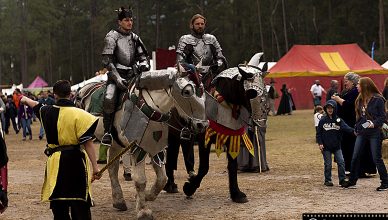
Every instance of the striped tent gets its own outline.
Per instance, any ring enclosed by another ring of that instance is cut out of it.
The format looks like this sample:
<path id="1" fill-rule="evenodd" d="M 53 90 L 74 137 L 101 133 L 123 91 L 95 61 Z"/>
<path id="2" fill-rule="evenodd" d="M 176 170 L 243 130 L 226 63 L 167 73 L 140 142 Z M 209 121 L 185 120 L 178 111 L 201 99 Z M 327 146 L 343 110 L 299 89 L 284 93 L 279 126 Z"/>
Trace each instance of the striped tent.
<path id="1" fill-rule="evenodd" d="M 268 81 L 273 77 L 276 82 L 275 88 L 280 91 L 282 84 L 286 84 L 288 88 L 293 88 L 292 95 L 297 109 L 304 109 L 313 108 L 313 104 L 310 89 L 315 80 L 320 80 L 322 86 L 327 90 L 330 88 L 330 81 L 334 79 L 338 80 L 342 86 L 343 81 L 343 77 L 347 72 L 352 71 L 362 76 L 370 76 L 381 90 L 385 79 L 388 75 L 388 70 L 381 67 L 378 63 L 373 60 L 356 44 L 344 44 L 342 45 L 294 45 L 286 55 L 284 56 L 269 70 L 270 74 L 266 77 Z M 323 95 L 322 100 L 327 99 Z M 340 90 L 343 88 L 340 85 Z"/>

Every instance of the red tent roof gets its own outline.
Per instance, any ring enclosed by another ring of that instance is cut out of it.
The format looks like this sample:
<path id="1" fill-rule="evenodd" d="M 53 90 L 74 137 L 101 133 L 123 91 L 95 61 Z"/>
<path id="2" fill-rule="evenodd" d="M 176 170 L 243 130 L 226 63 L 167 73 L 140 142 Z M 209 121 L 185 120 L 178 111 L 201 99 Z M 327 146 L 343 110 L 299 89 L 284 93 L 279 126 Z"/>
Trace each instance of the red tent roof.
<path id="1" fill-rule="evenodd" d="M 48 84 L 44 79 L 39 76 L 37 76 L 34 80 L 27 88 L 37 88 L 44 87 L 48 86 Z"/>
<path id="2" fill-rule="evenodd" d="M 291 48 L 289 52 L 278 61 L 277 64 L 270 69 L 270 73 L 268 77 L 276 78 L 283 77 L 308 76 L 338 76 L 343 75 L 350 71 L 351 71 L 361 74 L 386 74 L 388 71 L 384 70 L 378 63 L 373 60 L 356 44 L 344 44 L 342 45 L 296 45 Z"/>
<path id="3" fill-rule="evenodd" d="M 362 76 L 368 76 L 375 82 L 379 89 L 382 89 L 385 78 L 388 76 L 388 70 L 384 69 L 377 63 L 373 60 L 356 44 L 345 44 L 343 45 L 296 45 L 291 48 L 289 52 L 278 61 L 269 71 L 270 73 L 266 76 L 268 83 L 270 78 L 275 78 L 276 84 L 276 89 L 280 92 L 281 84 L 286 84 L 287 88 L 292 88 L 292 95 L 297 109 L 304 109 L 313 108 L 313 103 L 310 89 L 315 80 L 320 80 L 322 86 L 327 90 L 330 88 L 330 81 L 335 79 L 340 82 L 338 93 L 342 90 L 343 76 L 350 71 L 355 72 Z M 325 103 L 326 98 L 324 94 L 321 101 L 323 106 Z M 280 101 L 277 98 L 277 103 Z"/>

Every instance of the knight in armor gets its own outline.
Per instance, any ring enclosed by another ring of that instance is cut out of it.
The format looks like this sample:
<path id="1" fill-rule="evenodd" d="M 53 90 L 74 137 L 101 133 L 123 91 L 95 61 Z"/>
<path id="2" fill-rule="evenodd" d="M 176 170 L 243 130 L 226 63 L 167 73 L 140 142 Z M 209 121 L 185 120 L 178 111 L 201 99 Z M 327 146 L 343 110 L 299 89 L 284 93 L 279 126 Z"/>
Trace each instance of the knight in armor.
<path id="1" fill-rule="evenodd" d="M 210 66 L 209 71 L 205 72 L 201 72 L 202 77 L 202 81 L 204 84 L 206 89 L 210 89 L 209 88 L 212 78 L 223 70 L 227 68 L 227 63 L 226 59 L 222 53 L 222 49 L 217 39 L 214 35 L 204 33 L 206 22 L 206 18 L 199 14 L 195 14 L 191 19 L 190 24 L 191 34 L 183 35 L 180 39 L 176 50 L 177 56 L 177 61 L 180 63 L 185 63 L 194 64 L 196 67 L 200 62 L 200 66 Z"/>
<path id="2" fill-rule="evenodd" d="M 103 110 L 104 135 L 101 141 L 103 145 L 111 146 L 112 142 L 112 137 L 111 132 L 114 119 L 114 114 L 117 106 L 118 98 L 122 91 L 126 91 L 128 86 L 136 78 L 137 74 L 149 70 L 150 66 L 147 51 L 140 37 L 132 32 L 133 21 L 132 10 L 121 7 L 118 11 L 118 28 L 110 31 L 106 36 L 104 40 L 104 48 L 102 54 L 102 62 L 104 67 L 108 69 L 108 76 L 106 92 L 103 105 Z"/>
<path id="3" fill-rule="evenodd" d="M 227 63 L 226 59 L 222 53 L 222 49 L 216 37 L 210 34 L 205 34 L 206 19 L 203 15 L 195 14 L 190 21 L 190 25 L 191 33 L 180 37 L 176 51 L 177 55 L 177 62 L 184 66 L 189 66 L 186 64 L 192 64 L 199 67 L 202 80 L 206 90 L 209 90 L 212 79 L 220 72 L 227 68 Z M 176 135 L 174 130 L 170 128 L 169 132 L 167 153 L 166 170 L 168 181 L 164 189 L 169 193 L 174 193 L 178 192 L 177 186 L 174 181 L 174 170 L 176 170 L 179 147 L 181 144 L 187 172 L 189 176 L 189 179 L 196 175 L 194 171 L 194 149 L 193 151 L 194 140 L 192 136 L 190 140 L 182 140 L 179 135 Z M 204 142 L 204 134 L 198 134 L 198 140 Z"/>

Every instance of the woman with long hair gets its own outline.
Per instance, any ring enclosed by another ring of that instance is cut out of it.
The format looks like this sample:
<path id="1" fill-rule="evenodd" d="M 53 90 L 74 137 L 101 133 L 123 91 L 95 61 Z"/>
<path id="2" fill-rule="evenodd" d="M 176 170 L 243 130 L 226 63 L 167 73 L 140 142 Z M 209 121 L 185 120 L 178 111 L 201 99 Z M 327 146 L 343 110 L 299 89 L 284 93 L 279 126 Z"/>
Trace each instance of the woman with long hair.
<path id="1" fill-rule="evenodd" d="M 338 103 L 338 116 L 344 120 L 348 125 L 354 128 L 356 123 L 355 102 L 359 94 L 357 87 L 360 77 L 359 75 L 353 72 L 349 72 L 343 77 L 344 89 L 340 95 L 336 94 L 330 97 Z M 341 146 L 342 151 L 345 162 L 345 170 L 348 176 L 349 175 L 356 137 L 354 134 L 344 132 L 342 137 Z M 360 160 L 360 177 L 367 177 L 366 173 L 371 174 L 375 174 L 377 173 L 375 164 L 374 164 L 370 150 L 368 147 L 365 147 Z"/>
<path id="2" fill-rule="evenodd" d="M 355 188 L 356 182 L 357 182 L 360 170 L 360 161 L 361 153 L 368 143 L 371 151 L 373 160 L 376 165 L 379 175 L 380 175 L 381 185 L 375 189 L 378 191 L 384 191 L 388 189 L 388 177 L 386 168 L 382 156 L 382 148 L 381 127 L 386 120 L 385 105 L 385 100 L 373 81 L 368 77 L 361 77 L 357 86 L 359 93 L 355 103 L 356 121 L 355 131 L 357 135 L 352 159 L 351 166 L 351 174 L 348 182 L 343 186 L 346 188 Z"/>

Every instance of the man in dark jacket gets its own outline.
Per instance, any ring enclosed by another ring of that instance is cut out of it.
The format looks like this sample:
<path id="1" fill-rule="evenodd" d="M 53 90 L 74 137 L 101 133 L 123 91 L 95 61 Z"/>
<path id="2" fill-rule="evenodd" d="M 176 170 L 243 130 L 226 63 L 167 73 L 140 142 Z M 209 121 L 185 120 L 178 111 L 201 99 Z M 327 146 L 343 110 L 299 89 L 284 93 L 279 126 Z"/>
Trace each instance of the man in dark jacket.
<path id="1" fill-rule="evenodd" d="M 343 157 L 341 149 L 341 143 L 342 135 L 343 131 L 353 133 L 354 129 L 348 126 L 342 119 L 338 117 L 336 112 L 337 106 L 336 102 L 333 100 L 329 100 L 324 107 L 324 111 L 326 112 L 326 116 L 322 117 L 318 125 L 317 134 L 316 134 L 319 147 L 323 155 L 324 163 L 324 169 L 325 181 L 324 185 L 329 186 L 333 186 L 331 177 L 332 163 L 332 153 L 337 161 L 338 170 L 339 184 L 342 186 L 345 181 L 345 166 Z"/>
<path id="2" fill-rule="evenodd" d="M 9 129 L 11 122 L 16 134 L 18 134 L 19 130 L 18 126 L 16 122 L 17 110 L 15 103 L 13 101 L 12 95 L 8 95 L 7 98 L 6 106 L 5 117 L 6 121 L 5 126 L 5 133 L 7 134 L 9 133 Z"/>

